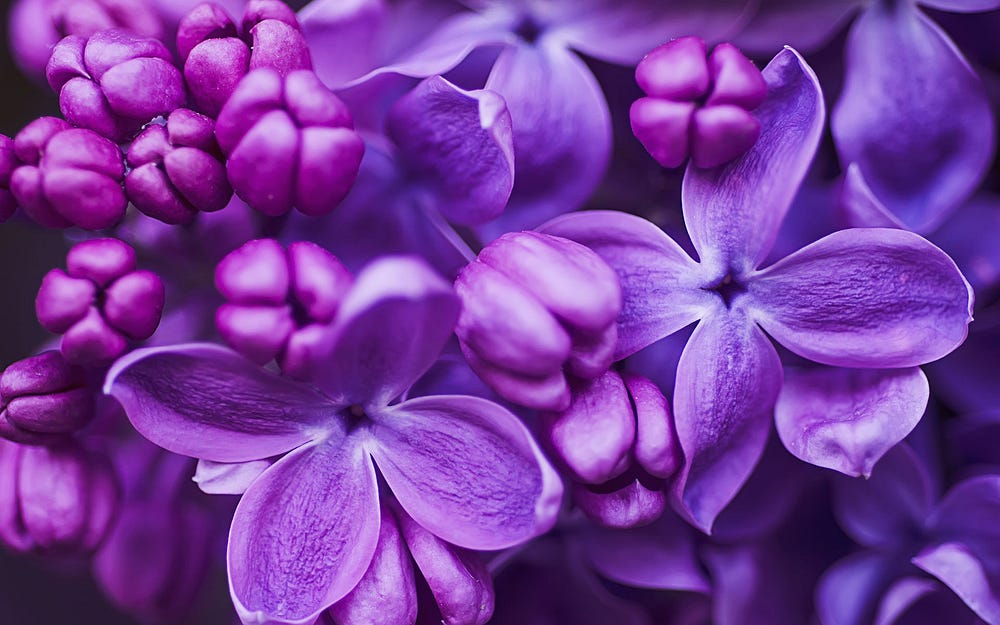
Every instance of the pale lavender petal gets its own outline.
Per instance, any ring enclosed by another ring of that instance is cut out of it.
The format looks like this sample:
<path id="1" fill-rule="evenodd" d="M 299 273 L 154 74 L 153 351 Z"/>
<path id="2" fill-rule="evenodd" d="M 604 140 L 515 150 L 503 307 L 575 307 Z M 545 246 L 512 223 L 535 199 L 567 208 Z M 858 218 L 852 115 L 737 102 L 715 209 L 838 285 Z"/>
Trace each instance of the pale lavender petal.
<path id="1" fill-rule="evenodd" d="M 320 384 L 329 395 L 345 404 L 358 404 L 368 407 L 383 406 L 403 392 L 433 364 L 451 334 L 458 316 L 459 302 L 451 286 L 418 259 L 410 257 L 384 257 L 367 266 L 357 277 L 354 285 L 343 301 L 325 344 L 316 350 L 328 352 L 327 364 L 315 373 Z M 325 358 L 318 353 L 317 362 Z"/>
<path id="2" fill-rule="evenodd" d="M 302 447 L 286 456 L 257 479 L 240 500 L 231 526 L 227 557 L 231 595 L 240 619 L 246 624 L 311 624 L 321 612 L 348 594 L 360 581 L 375 553 L 380 527 L 378 493 L 374 465 L 360 440 L 349 438 Z"/>
<path id="3" fill-rule="evenodd" d="M 136 429 L 154 443 L 176 453 L 221 462 L 241 462 L 279 455 L 327 432 L 334 433 L 343 428 L 335 416 L 338 406 L 310 387 L 265 371 L 231 350 L 210 343 L 137 350 L 118 360 L 107 375 L 104 391 L 118 400 Z"/>
<path id="4" fill-rule="evenodd" d="M 592 249 L 615 271 L 621 284 L 623 308 L 618 320 L 618 342 L 614 358 L 620 360 L 692 323 L 705 315 L 717 304 L 718 298 L 701 288 L 698 265 L 668 236 L 654 224 L 637 216 L 615 211 L 587 211 L 557 218 L 539 227 L 539 231 L 576 241 Z"/>
<path id="5" fill-rule="evenodd" d="M 914 564 L 942 581 L 964 601 L 966 605 L 988 624 L 995 625 L 1000 622 L 1000 582 L 995 576 L 991 576 L 975 553 L 961 543 L 944 543 L 926 548 L 911 560 Z"/>
<path id="6" fill-rule="evenodd" d="M 243 494 L 258 477 L 275 462 L 269 460 L 256 460 L 239 463 L 223 463 L 206 460 L 199 460 L 193 480 L 204 493 L 238 495 Z"/>
<path id="7" fill-rule="evenodd" d="M 388 10 L 386 0 L 361 0 L 353 2 L 343 2 L 339 0 L 315 0 L 308 3 L 297 16 L 303 34 L 310 49 L 321 53 L 314 54 L 313 63 L 314 69 L 323 82 L 332 88 L 362 75 L 376 65 L 378 50 L 378 36 L 384 25 Z"/>
<path id="8" fill-rule="evenodd" d="M 873 551 L 865 551 L 847 557 L 836 563 L 822 575 L 816 590 L 816 610 L 822 625 L 870 625 L 874 619 L 880 597 L 896 576 L 900 567 L 895 554 L 889 554 Z"/>
<path id="9" fill-rule="evenodd" d="M 806 370 L 786 369 L 784 383 L 775 408 L 775 420 L 778 434 L 788 450 L 801 460 L 819 466 L 833 469 L 852 477 L 869 477 L 874 466 L 885 453 L 909 434 L 921 418 L 927 405 L 930 390 L 926 377 L 919 368 L 889 369 L 820 368 Z"/>
<path id="10" fill-rule="evenodd" d="M 867 546 L 891 545 L 918 533 L 931 509 L 934 494 L 931 480 L 924 465 L 916 454 L 904 443 L 889 452 L 876 466 L 869 480 L 839 478 L 834 483 L 834 510 L 841 527 L 858 543 Z"/>
<path id="11" fill-rule="evenodd" d="M 857 163 L 850 163 L 844 176 L 839 199 L 845 223 L 851 227 L 881 227 L 906 229 L 905 224 L 884 205 L 873 193 Z"/>
<path id="12" fill-rule="evenodd" d="M 737 494 L 758 462 L 767 441 L 773 409 L 782 381 L 782 366 L 770 341 L 746 316 L 745 311 L 734 309 L 710 316 L 697 326 L 682 354 L 677 373 L 674 401 L 674 412 L 678 438 L 686 458 L 684 467 L 675 484 L 675 492 L 684 515 L 701 530 L 709 533 L 719 513 Z"/>
<path id="13" fill-rule="evenodd" d="M 376 414 L 372 434 L 376 441 L 371 452 L 383 476 L 403 507 L 416 521 L 442 539 L 462 547 L 485 550 L 505 548 L 525 541 L 548 530 L 555 521 L 562 495 L 562 484 L 521 421 L 504 408 L 488 400 L 462 396 L 419 397 Z"/>
<path id="14" fill-rule="evenodd" d="M 754 318 L 775 340 L 799 355 L 824 364 L 851 367 L 906 367 L 926 363 L 945 356 L 964 341 L 971 318 L 973 292 L 953 261 L 939 249 L 912 232 L 875 228 L 842 230 L 821 239 L 749 278 L 748 285 Z"/>
<path id="15" fill-rule="evenodd" d="M 780 225 L 809 167 L 817 147 L 824 124 L 825 110 L 819 84 L 813 71 L 794 50 L 787 48 L 775 57 L 762 72 L 768 87 L 767 100 L 753 112 L 762 125 L 762 132 L 754 147 L 742 157 L 722 167 L 705 169 L 689 166 L 684 178 L 682 197 L 685 223 L 702 263 L 721 270 L 746 271 L 757 267 L 766 257 L 776 238 Z"/>
<path id="16" fill-rule="evenodd" d="M 694 35 L 713 41 L 719 41 L 731 35 L 739 26 L 750 3 L 745 0 L 718 0 L 708 3 L 701 0 L 676 0 L 669 2 L 658 0 L 585 0 L 561 3 L 566 14 L 560 22 L 547 31 L 545 36 L 561 40 L 568 46 L 589 56 L 622 65 L 634 65 L 647 52 L 663 42 L 683 36 Z"/>
<path id="17" fill-rule="evenodd" d="M 594 76 L 579 57 L 554 43 L 547 44 L 543 41 L 536 46 L 522 44 L 505 48 L 495 63 L 486 84 L 487 89 L 497 92 L 506 100 L 513 124 L 516 178 L 509 205 L 499 220 L 484 230 L 490 239 L 503 232 L 535 227 L 550 218 L 580 207 L 601 182 L 610 157 L 611 143 L 611 122 L 606 100 Z"/>
<path id="18" fill-rule="evenodd" d="M 514 149 L 512 138 L 511 117 L 503 98 L 489 90 L 464 91 L 437 75 L 425 80 L 393 106 L 386 121 L 388 135 L 396 145 L 399 159 L 417 185 L 429 192 L 431 207 L 438 210 L 451 221 L 468 225 L 479 224 L 497 217 L 505 207 L 514 182 Z"/>
<path id="19" fill-rule="evenodd" d="M 831 127 L 843 163 L 857 163 L 875 196 L 909 228 L 922 232 L 932 229 L 971 194 L 990 165 L 994 149 L 994 122 L 987 97 L 981 81 L 946 34 L 910 2 L 888 4 L 875 2 L 853 25 L 847 44 L 847 69 L 843 93 L 832 114 Z M 873 98 L 871 93 L 892 93 L 892 98 Z"/>
<path id="20" fill-rule="evenodd" d="M 751 19 L 735 38 L 734 43 L 745 50 L 759 54 L 769 54 L 778 46 L 789 45 L 804 53 L 815 52 L 838 32 L 858 8 L 865 4 L 867 0 L 763 0 Z"/>
<path id="21" fill-rule="evenodd" d="M 955 625 L 979 625 L 980 621 L 962 607 L 960 600 L 940 583 L 931 579 L 915 577 L 905 577 L 895 582 L 884 594 L 880 603 L 874 625 L 939 625 L 946 622 Z"/>

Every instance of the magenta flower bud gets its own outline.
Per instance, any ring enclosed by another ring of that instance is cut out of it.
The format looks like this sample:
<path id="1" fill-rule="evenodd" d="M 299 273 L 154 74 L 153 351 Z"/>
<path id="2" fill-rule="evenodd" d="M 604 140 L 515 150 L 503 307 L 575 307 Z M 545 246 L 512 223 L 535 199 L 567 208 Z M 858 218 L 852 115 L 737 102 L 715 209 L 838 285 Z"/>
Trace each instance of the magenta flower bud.
<path id="1" fill-rule="evenodd" d="M 189 224 L 200 211 L 210 212 L 220 210 L 226 206 L 233 195 L 214 135 L 214 120 L 187 109 L 176 109 L 168 118 L 166 125 L 150 124 L 134 140 L 127 153 L 127 162 L 131 169 L 125 177 L 125 190 L 132 203 L 143 213 L 169 224 Z"/>
<path id="2" fill-rule="evenodd" d="M 87 39 L 73 35 L 66 37 L 55 46 L 46 69 L 46 76 L 51 87 L 59 94 L 60 108 L 67 120 L 78 126 L 90 129 L 117 142 L 127 141 L 143 126 L 159 115 L 165 116 L 185 103 L 186 95 L 181 73 L 173 64 L 171 54 L 158 39 L 141 37 L 121 29 L 100 31 Z"/>
<path id="3" fill-rule="evenodd" d="M 337 258 L 318 245 L 308 242 L 294 242 L 286 250 L 274 239 L 252 240 L 230 253 L 218 265 L 216 271 L 216 286 L 227 302 L 217 310 L 216 321 L 220 334 L 229 345 L 260 365 L 276 358 L 285 374 L 302 377 L 311 365 L 310 348 L 318 337 L 316 333 L 318 327 L 332 322 L 344 297 L 353 283 L 353 278 Z"/>
<path id="4" fill-rule="evenodd" d="M 650 523 L 660 517 L 666 508 L 667 501 L 663 481 L 644 474 L 640 471 L 630 471 L 606 483 L 598 485 L 575 483 L 573 487 L 573 498 L 579 508 L 592 520 L 602 526 L 620 529 L 642 526 Z"/>
<path id="5" fill-rule="evenodd" d="M 623 305 L 617 275 L 603 260 L 588 248 L 566 239 L 534 232 L 507 233 L 482 250 L 477 259 L 465 267 L 456 281 L 456 289 L 464 304 L 456 330 L 463 352 L 475 372 L 503 398 L 532 408 L 554 411 L 566 410 L 570 404 L 569 377 L 587 380 L 599 377 L 611 364 L 617 339 L 616 321 Z"/>
<path id="6" fill-rule="evenodd" d="M 50 447 L 31 447 L 0 441 L 0 541 L 15 550 L 23 552 L 35 551 L 49 553 L 86 554 L 94 551 L 100 545 L 115 516 L 119 500 L 119 490 L 112 468 L 106 458 L 83 448 L 69 438 L 64 444 Z"/>
<path id="7" fill-rule="evenodd" d="M 64 36 L 77 35 L 86 38 L 104 30 L 120 28 L 144 37 L 160 38 L 163 33 L 163 25 L 152 4 L 144 0 L 17 0 L 10 12 L 10 25 L 11 47 L 15 58 L 24 71 L 33 77 L 42 78 L 53 48 Z"/>
<path id="8" fill-rule="evenodd" d="M 15 152 L 13 140 L 5 135 L 0 134 L 0 223 L 9 219 L 16 210 L 17 202 L 10 190 L 12 173 L 20 164 Z"/>
<path id="9" fill-rule="evenodd" d="M 636 68 L 636 81 L 648 96 L 633 103 L 630 113 L 633 132 L 654 159 L 665 167 L 678 167 L 690 157 L 695 166 L 705 168 L 720 166 L 743 154 L 753 146 L 761 132 L 760 124 L 750 112 L 763 102 L 767 88 L 761 73 L 737 48 L 727 43 L 719 44 L 709 56 L 705 43 L 699 37 L 683 37 L 659 46 L 643 58 Z"/>
<path id="10" fill-rule="evenodd" d="M 52 333 L 63 334 L 61 350 L 68 362 L 85 366 L 101 366 L 109 363 L 126 351 L 129 340 L 144 340 L 151 336 L 158 326 L 164 304 L 164 287 L 159 277 L 152 272 L 135 269 L 135 254 L 131 247 L 116 239 L 95 239 L 76 244 L 67 257 L 67 270 L 53 269 L 44 277 L 36 299 L 36 311 L 40 324 Z"/>
<path id="11" fill-rule="evenodd" d="M 636 435 L 633 453 L 634 459 L 643 470 L 652 476 L 662 478 L 668 478 L 674 475 L 683 462 L 683 455 L 678 441 L 672 413 L 666 399 L 658 387 L 649 379 L 634 373 L 623 373 L 622 378 L 628 393 L 630 402 L 635 411 Z"/>
<path id="12" fill-rule="evenodd" d="M 0 436 L 22 444 L 47 444 L 62 440 L 62 436 L 81 429 L 93 419 L 95 412 L 94 395 L 86 385 L 83 370 L 67 363 L 61 353 L 53 350 L 13 363 L 0 376 Z"/>
<path id="13" fill-rule="evenodd" d="M 263 67 L 275 70 L 283 77 L 294 70 L 313 69 L 310 54 L 294 13 L 288 6 L 277 0 L 256 0 L 248 3 L 239 28 L 229 15 L 219 6 L 213 3 L 201 4 L 182 19 L 178 29 L 177 46 L 184 64 L 184 77 L 197 108 L 208 115 L 216 117 L 243 77 L 250 71 Z"/>
<path id="14" fill-rule="evenodd" d="M 273 69 L 256 69 L 243 79 L 220 113 L 216 125 L 216 136 L 223 151 L 227 156 L 227 174 L 236 194 L 253 208 L 271 216 L 286 214 L 293 206 L 307 215 L 322 215 L 328 213 L 344 198 L 356 179 L 364 149 L 362 138 L 354 131 L 351 116 L 346 106 L 309 71 L 294 71 L 283 77 Z"/>
<path id="15" fill-rule="evenodd" d="M 14 137 L 14 150 L 22 164 L 14 169 L 10 179 L 10 188 L 16 201 L 33 220 L 47 227 L 60 228 L 75 226 L 92 230 L 110 228 L 121 220 L 128 204 L 122 186 L 124 166 L 120 149 L 114 143 L 90 130 L 70 127 L 65 121 L 47 117 L 35 120 Z"/>

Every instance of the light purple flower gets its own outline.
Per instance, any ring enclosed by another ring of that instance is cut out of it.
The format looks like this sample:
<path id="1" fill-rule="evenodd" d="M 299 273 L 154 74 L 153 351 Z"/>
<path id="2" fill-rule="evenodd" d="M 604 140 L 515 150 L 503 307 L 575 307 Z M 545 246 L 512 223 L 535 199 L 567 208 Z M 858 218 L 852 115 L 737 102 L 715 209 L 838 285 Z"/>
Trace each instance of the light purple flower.
<path id="1" fill-rule="evenodd" d="M 793 352 L 822 364 L 864 368 L 912 367 L 944 356 L 964 341 L 971 316 L 972 292 L 951 258 L 918 236 L 901 230 L 859 229 L 836 232 L 763 269 L 758 268 L 768 254 L 784 216 L 816 150 L 824 120 L 822 96 L 813 73 L 795 51 L 786 48 L 763 71 L 769 96 L 757 111 L 763 135 L 751 151 L 727 166 L 706 171 L 689 166 L 682 191 L 685 221 L 700 262 L 695 262 L 670 238 L 646 220 L 620 213 L 596 212 L 566 216 L 549 223 L 540 230 L 587 244 L 618 272 L 624 297 L 615 359 L 622 358 L 694 322 L 699 321 L 679 360 L 674 395 L 674 411 L 678 436 L 687 461 L 674 487 L 684 513 L 700 528 L 709 531 L 716 516 L 738 491 L 762 453 L 782 379 L 782 366 L 767 334 Z"/>
<path id="2" fill-rule="evenodd" d="M 340 307 L 320 353 L 325 366 L 316 368 L 312 387 L 260 369 L 230 350 L 210 345 L 188 345 L 138 351 L 116 363 L 108 375 L 105 389 L 121 402 L 134 426 L 146 437 L 169 450 L 215 462 L 238 463 L 284 456 L 253 481 L 240 500 L 230 533 L 228 561 L 231 593 L 244 623 L 308 623 L 355 588 L 371 564 L 379 539 L 380 513 L 377 471 L 406 513 L 424 529 L 443 541 L 468 549 L 498 549 L 517 544 L 547 530 L 554 521 L 563 487 L 522 423 L 507 410 L 487 400 L 463 396 L 426 396 L 393 403 L 435 361 L 458 317 L 458 301 L 450 286 L 416 260 L 389 256 L 362 271 Z"/>

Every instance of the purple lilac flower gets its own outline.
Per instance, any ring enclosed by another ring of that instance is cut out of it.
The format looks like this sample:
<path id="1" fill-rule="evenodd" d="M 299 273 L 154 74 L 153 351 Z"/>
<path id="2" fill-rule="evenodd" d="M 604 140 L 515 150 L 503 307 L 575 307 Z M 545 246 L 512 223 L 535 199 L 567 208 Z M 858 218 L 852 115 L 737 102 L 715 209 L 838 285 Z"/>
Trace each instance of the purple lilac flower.
<path id="1" fill-rule="evenodd" d="M 737 48 L 727 43 L 719 44 L 709 56 L 704 41 L 696 37 L 683 37 L 659 46 L 641 60 L 636 69 L 636 80 L 647 96 L 634 102 L 629 113 L 633 132 L 650 154 L 664 167 L 679 167 L 690 157 L 696 167 L 711 168 L 725 164 L 749 150 L 760 134 L 760 125 L 750 112 L 762 103 L 766 95 L 766 85 L 758 70 Z"/>
<path id="2" fill-rule="evenodd" d="M 52 350 L 19 361 L 6 368 L 0 378 L 0 437 L 22 444 L 46 444 L 62 442 L 66 435 L 85 427 L 95 415 L 94 391 L 88 387 L 84 371 L 80 368 L 67 363 L 60 352 Z"/>
<path id="3" fill-rule="evenodd" d="M 36 299 L 36 311 L 40 324 L 52 333 L 63 334 L 60 350 L 69 363 L 87 366 L 108 365 L 126 351 L 129 340 L 140 341 L 149 338 L 157 328 L 164 305 L 164 285 L 156 274 L 146 270 L 136 270 L 135 251 L 118 239 L 93 239 L 76 244 L 67 256 L 67 270 L 53 269 L 44 277 Z"/>
<path id="4" fill-rule="evenodd" d="M 285 456 L 255 479 L 243 495 L 230 532 L 228 560 L 231 592 L 241 619 L 247 623 L 308 623 L 355 588 L 372 562 L 378 544 L 380 509 L 375 467 L 405 512 L 429 533 L 458 547 L 498 550 L 524 541 L 552 527 L 563 487 L 518 418 L 496 404 L 476 397 L 426 396 L 391 404 L 432 364 L 451 332 L 458 315 L 458 300 L 449 286 L 417 260 L 390 257 L 374 263 L 359 274 L 328 331 L 324 354 L 313 373 L 313 387 L 262 370 L 232 351 L 212 345 L 192 345 L 140 350 L 117 362 L 108 375 L 105 389 L 123 405 L 134 426 L 149 439 L 171 451 L 216 462 L 235 463 Z"/>
<path id="5" fill-rule="evenodd" d="M 165 125 L 149 124 L 133 141 L 126 154 L 126 161 L 130 169 L 125 176 L 125 189 L 130 201 L 142 212 L 166 223 L 175 224 L 190 223 L 200 211 L 211 212 L 223 209 L 232 198 L 232 188 L 229 184 L 219 148 L 214 135 L 214 120 L 183 107 L 170 113 Z"/>
<path id="6" fill-rule="evenodd" d="M 813 73 L 793 50 L 785 49 L 763 70 L 769 97 L 756 111 L 763 127 L 761 138 L 747 155 L 722 168 L 705 170 L 689 167 L 684 180 L 683 207 L 687 228 L 700 260 L 695 263 L 673 240 L 647 221 L 622 213 L 600 212 L 564 216 L 540 230 L 587 244 L 619 273 L 624 299 L 615 358 L 622 358 L 694 322 L 700 321 L 680 358 L 673 400 L 678 437 L 687 459 L 674 488 L 683 511 L 694 524 L 709 532 L 716 516 L 743 484 L 762 452 L 782 379 L 782 365 L 765 333 L 798 355 L 833 366 L 868 368 L 912 367 L 945 356 L 964 340 L 971 317 L 972 291 L 950 258 L 922 238 L 901 230 L 859 229 L 836 232 L 764 269 L 757 269 L 771 247 L 783 217 L 816 149 L 824 117 L 821 93 Z"/>
<path id="7" fill-rule="evenodd" d="M 30 123 L 14 137 L 14 151 L 20 162 L 11 175 L 10 189 L 17 203 L 31 219 L 46 227 L 63 228 L 74 225 L 93 230 L 108 228 L 120 222 L 128 203 L 121 185 L 124 177 L 124 165 L 121 152 L 114 143 L 90 130 L 72 127 L 63 120 L 51 117 L 42 117 Z"/>

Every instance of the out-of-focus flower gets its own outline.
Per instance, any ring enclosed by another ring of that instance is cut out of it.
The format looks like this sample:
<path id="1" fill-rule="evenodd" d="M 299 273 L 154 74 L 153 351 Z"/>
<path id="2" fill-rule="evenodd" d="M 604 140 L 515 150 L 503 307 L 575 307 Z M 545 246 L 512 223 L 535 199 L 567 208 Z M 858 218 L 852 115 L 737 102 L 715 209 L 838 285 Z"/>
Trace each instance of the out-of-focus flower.
<path id="1" fill-rule="evenodd" d="M 11 364 L 0 377 L 0 436 L 18 443 L 35 444 L 46 444 L 62 441 L 64 436 L 85 427 L 93 418 L 95 413 L 94 390 L 87 386 L 83 370 L 68 363 L 59 351 L 48 351 Z"/>
<path id="2" fill-rule="evenodd" d="M 17 207 L 17 202 L 10 190 L 12 173 L 19 164 L 15 151 L 13 140 L 5 135 L 0 135 L 0 223 L 4 222 L 13 215 Z"/>

